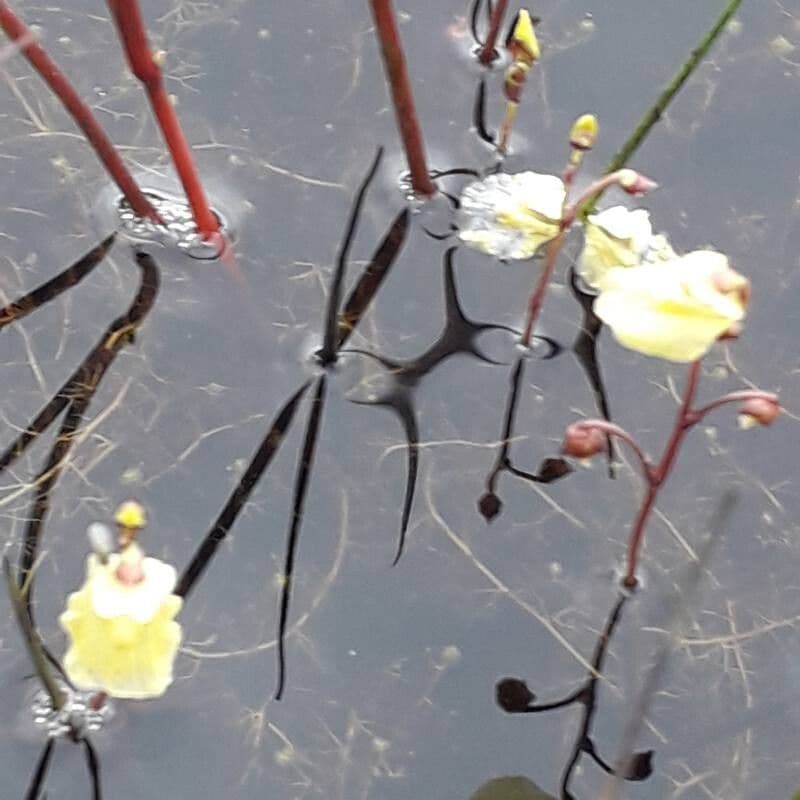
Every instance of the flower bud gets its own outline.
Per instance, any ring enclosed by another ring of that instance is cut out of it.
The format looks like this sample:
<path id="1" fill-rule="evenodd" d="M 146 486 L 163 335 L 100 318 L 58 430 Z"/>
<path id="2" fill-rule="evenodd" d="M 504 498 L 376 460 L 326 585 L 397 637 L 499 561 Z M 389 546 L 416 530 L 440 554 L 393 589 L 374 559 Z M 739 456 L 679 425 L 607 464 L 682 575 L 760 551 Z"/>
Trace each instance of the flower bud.
<path id="1" fill-rule="evenodd" d="M 584 114 L 575 121 L 570 132 L 570 143 L 571 147 L 578 150 L 585 151 L 592 149 L 596 141 L 598 133 L 598 122 L 596 117 L 591 114 Z"/>
<path id="2" fill-rule="evenodd" d="M 646 194 L 658 187 L 656 182 L 639 173 L 634 170 L 626 168 L 618 171 L 618 182 L 621 188 L 627 193 L 633 195 L 641 195 Z"/>
<path id="3" fill-rule="evenodd" d="M 588 427 L 579 422 L 571 424 L 567 427 L 562 445 L 562 453 L 581 459 L 589 458 L 604 451 L 606 446 L 606 437 L 602 432 L 593 427 Z"/>
<path id="4" fill-rule="evenodd" d="M 123 503 L 117 508 L 114 519 L 117 524 L 124 528 L 139 529 L 144 527 L 147 523 L 147 517 L 146 512 L 142 505 L 132 499 Z"/>
<path id="5" fill-rule="evenodd" d="M 743 401 L 739 408 L 739 415 L 738 419 L 739 425 L 742 429 L 749 429 L 758 425 L 767 426 L 771 424 L 781 413 L 781 408 L 777 399 L 765 397 L 756 397 Z"/>
<path id="6" fill-rule="evenodd" d="M 514 61 L 522 61 L 529 66 L 540 57 L 540 47 L 535 32 L 532 18 L 527 10 L 522 9 L 519 13 L 507 46 Z"/>

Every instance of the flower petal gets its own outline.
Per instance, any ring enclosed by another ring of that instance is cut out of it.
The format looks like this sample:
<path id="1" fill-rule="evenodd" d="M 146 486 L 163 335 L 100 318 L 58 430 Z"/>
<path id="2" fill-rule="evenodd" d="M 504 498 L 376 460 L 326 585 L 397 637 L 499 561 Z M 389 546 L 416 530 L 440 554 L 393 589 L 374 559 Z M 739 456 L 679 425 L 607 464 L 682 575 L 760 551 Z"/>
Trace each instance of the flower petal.
<path id="1" fill-rule="evenodd" d="M 554 238 L 559 233 L 559 224 L 566 194 L 563 182 L 557 176 L 527 172 L 514 175 L 496 174 L 468 185 L 461 196 L 459 217 L 460 229 L 459 236 L 465 243 L 488 254 L 505 259 L 530 258 L 542 244 Z"/>
<path id="2" fill-rule="evenodd" d="M 744 317 L 746 278 L 731 270 L 724 255 L 710 251 L 698 251 L 681 258 L 659 264 L 645 264 L 634 269 L 616 268 L 609 270 L 604 280 L 601 292 L 594 304 L 595 314 L 612 328 L 615 338 L 626 347 L 648 355 L 678 362 L 693 361 L 705 354 L 718 338 Z M 723 275 L 730 290 L 722 292 L 718 278 Z"/>

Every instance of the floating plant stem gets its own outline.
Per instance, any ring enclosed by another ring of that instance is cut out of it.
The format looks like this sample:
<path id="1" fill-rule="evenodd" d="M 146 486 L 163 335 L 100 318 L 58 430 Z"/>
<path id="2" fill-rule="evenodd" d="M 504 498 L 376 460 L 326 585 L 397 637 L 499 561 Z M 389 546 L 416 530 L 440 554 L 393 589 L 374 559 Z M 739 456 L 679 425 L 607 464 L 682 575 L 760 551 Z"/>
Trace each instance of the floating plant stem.
<path id="1" fill-rule="evenodd" d="M 285 640 L 292 586 L 294 567 L 308 484 L 311 475 L 321 421 L 323 416 L 326 393 L 327 376 L 323 374 L 317 380 L 314 396 L 310 408 L 300 459 L 298 463 L 293 492 L 293 502 L 292 513 L 287 540 L 280 600 L 277 640 L 277 676 L 274 700 L 281 700 L 285 685 L 286 670 L 285 657 Z"/>
<path id="2" fill-rule="evenodd" d="M 637 150 L 661 117 L 675 96 L 699 65 L 741 4 L 741 0 L 729 0 L 719 17 L 690 54 L 650 108 L 644 114 L 629 137 L 608 163 L 606 171 L 613 172 L 623 167 Z M 583 220 L 595 211 L 596 205 L 605 190 L 599 190 L 583 210 L 581 214 Z"/>
<path id="3" fill-rule="evenodd" d="M 488 67 L 495 61 L 498 56 L 496 48 L 497 40 L 508 5 L 508 0 L 498 0 L 491 14 L 489 28 L 486 39 L 478 54 L 478 59 L 481 64 Z"/>
<path id="4" fill-rule="evenodd" d="M 3 467 L 15 459 L 47 426 L 41 423 L 45 418 L 51 422 L 57 415 L 50 408 L 68 408 L 44 467 L 33 482 L 36 490 L 33 509 L 29 516 L 19 563 L 20 581 L 27 582 L 38 553 L 42 525 L 49 508 L 49 496 L 65 464 L 79 425 L 103 377 L 122 348 L 131 341 L 133 334 L 148 314 L 155 300 L 159 284 L 158 267 L 148 254 L 136 253 L 136 261 L 141 271 L 140 287 L 128 311 L 111 323 L 100 342 L 94 347 L 71 379 L 48 404 L 21 436 L 3 455 Z M 33 587 L 31 582 L 25 598 L 30 612 Z"/>
<path id="5" fill-rule="evenodd" d="M 19 583 L 14 578 L 8 558 L 4 555 L 2 559 L 2 567 L 9 597 L 28 652 L 38 677 L 50 697 L 53 708 L 59 710 L 63 707 L 66 701 L 66 695 L 55 679 L 51 670 L 39 635 L 35 628 L 29 612 L 29 592 L 31 585 L 30 580 Z"/>
<path id="6" fill-rule="evenodd" d="M 20 45 L 22 51 L 30 63 L 60 100 L 84 134 L 100 160 L 135 212 L 160 224 L 160 216 L 135 181 L 119 155 L 110 139 L 100 125 L 89 107 L 78 94 L 66 77 L 37 42 L 28 27 L 4 1 L 0 0 L 0 24 L 8 36 Z"/>
<path id="7" fill-rule="evenodd" d="M 174 593 L 185 598 L 206 569 L 220 544 L 227 536 L 246 503 L 283 441 L 290 427 L 299 403 L 311 383 L 307 380 L 288 400 L 275 418 L 257 450 L 213 525 L 201 543 L 192 559 L 179 578 Z"/>
<path id="8" fill-rule="evenodd" d="M 171 155 L 191 208 L 199 233 L 206 239 L 219 232 L 219 222 L 209 205 L 198 174 L 190 148 L 164 84 L 160 63 L 161 56 L 156 57 L 150 49 L 139 6 L 138 0 L 106 0 L 113 17 L 132 72 L 143 84 L 165 141 Z"/>
<path id="9" fill-rule="evenodd" d="M 405 58 L 391 0 L 369 0 L 382 53 L 387 79 L 389 84 L 398 125 L 409 168 L 412 188 L 417 195 L 428 198 L 436 194 L 436 187 L 431 178 L 427 165 L 423 139 L 414 101 Z"/>

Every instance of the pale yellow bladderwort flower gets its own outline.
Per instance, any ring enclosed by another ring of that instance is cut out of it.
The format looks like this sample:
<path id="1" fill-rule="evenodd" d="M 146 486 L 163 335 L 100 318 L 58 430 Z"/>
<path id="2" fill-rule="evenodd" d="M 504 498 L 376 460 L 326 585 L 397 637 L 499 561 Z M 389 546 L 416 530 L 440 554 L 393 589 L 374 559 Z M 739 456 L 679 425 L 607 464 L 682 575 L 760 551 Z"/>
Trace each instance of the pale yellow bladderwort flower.
<path id="1" fill-rule="evenodd" d="M 701 250 L 664 262 L 642 265 L 632 269 L 617 267 L 608 271 L 603 280 L 600 293 L 594 303 L 594 311 L 612 330 L 616 339 L 625 346 L 639 352 L 677 362 L 690 362 L 702 357 L 721 336 L 738 333 L 739 324 L 744 317 L 749 297 L 749 281 L 730 267 L 726 255 L 715 251 Z"/>
<path id="2" fill-rule="evenodd" d="M 173 593 L 176 581 L 176 571 L 172 566 L 154 558 L 146 557 L 135 541 L 124 545 L 122 551 L 105 556 L 94 553 L 88 557 L 85 583 L 68 598 L 67 606 L 59 621 L 71 640 L 64 661 L 64 668 L 69 678 L 79 689 L 103 692 L 114 697 L 140 699 L 161 696 L 172 681 L 174 661 L 181 638 L 181 627 L 174 619 L 181 607 L 182 599 Z M 125 522 L 137 521 L 126 517 Z"/>
<path id="3" fill-rule="evenodd" d="M 643 264 L 672 260 L 677 256 L 663 234 L 654 235 L 648 211 L 641 209 L 629 210 L 623 206 L 614 206 L 599 213 L 589 216 L 586 224 L 584 245 L 578 260 L 578 272 L 589 287 L 600 290 L 607 271 L 615 267 L 637 267 Z"/>
<path id="4" fill-rule="evenodd" d="M 557 176 L 530 172 L 513 174 L 496 174 L 468 185 L 461 194 L 459 220 L 459 238 L 471 247 L 504 260 L 531 258 L 540 247 L 558 234 L 566 194 L 563 182 Z"/>

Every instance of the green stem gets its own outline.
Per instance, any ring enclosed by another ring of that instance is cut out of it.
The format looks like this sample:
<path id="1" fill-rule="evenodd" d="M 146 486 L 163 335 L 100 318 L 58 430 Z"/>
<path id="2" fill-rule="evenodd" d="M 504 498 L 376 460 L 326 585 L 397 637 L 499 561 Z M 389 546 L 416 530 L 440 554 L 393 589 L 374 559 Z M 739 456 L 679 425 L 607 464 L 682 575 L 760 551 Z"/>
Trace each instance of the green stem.
<path id="1" fill-rule="evenodd" d="M 36 672 L 50 697 L 54 709 L 61 710 L 66 701 L 66 695 L 61 689 L 55 679 L 48 663 L 38 634 L 33 625 L 27 606 L 25 597 L 27 593 L 28 585 L 19 586 L 12 574 L 10 563 L 4 555 L 2 561 L 2 566 L 10 599 L 30 657 L 32 661 Z"/>
<path id="2" fill-rule="evenodd" d="M 613 172 L 623 167 L 638 149 L 653 127 L 660 119 L 672 100 L 706 55 L 729 21 L 739 8 L 742 0 L 729 0 L 724 10 L 664 89 L 653 105 L 644 114 L 627 140 L 612 158 L 606 168 L 606 172 Z M 597 203 L 604 192 L 600 191 L 582 211 L 581 217 L 585 220 L 588 215 L 594 212 Z"/>

